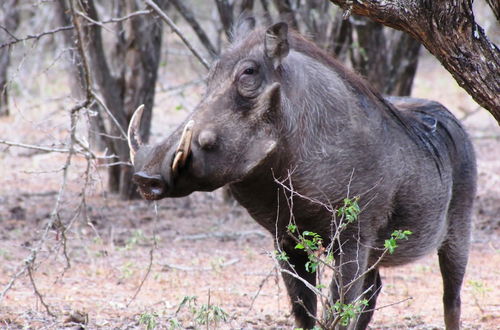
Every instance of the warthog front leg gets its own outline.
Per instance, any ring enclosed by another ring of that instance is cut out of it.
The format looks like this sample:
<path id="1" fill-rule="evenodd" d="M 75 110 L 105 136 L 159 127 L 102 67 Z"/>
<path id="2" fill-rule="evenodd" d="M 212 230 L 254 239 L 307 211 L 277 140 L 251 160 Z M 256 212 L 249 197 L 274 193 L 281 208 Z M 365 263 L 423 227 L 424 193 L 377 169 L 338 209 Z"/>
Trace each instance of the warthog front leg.
<path id="1" fill-rule="evenodd" d="M 360 245 L 357 241 L 351 244 L 347 243 L 342 247 L 342 251 L 335 258 L 335 265 L 339 272 L 335 277 L 330 286 L 331 294 L 331 307 L 337 302 L 346 305 L 351 304 L 361 307 L 362 311 L 370 309 L 370 305 L 375 306 L 376 297 L 373 293 L 378 291 L 376 287 L 379 283 L 378 271 L 374 270 L 364 274 L 367 269 L 369 249 L 367 244 Z M 337 322 L 338 329 L 365 329 L 371 319 L 372 312 L 366 314 L 362 312 L 357 319 L 351 320 L 349 326 L 343 327 Z M 359 302 L 364 299 L 368 299 L 368 306 L 364 306 Z M 329 312 L 328 315 L 333 314 Z"/>
<path id="2" fill-rule="evenodd" d="M 306 329 L 314 328 L 316 321 L 311 315 L 315 316 L 317 311 L 317 301 L 316 296 L 302 281 L 291 275 L 285 272 L 281 272 L 292 304 L 292 312 L 295 318 L 296 327 Z M 299 276 L 304 280 L 308 282 L 314 287 L 316 284 L 316 274 L 314 273 L 307 272 L 305 265 L 309 259 L 308 258 L 307 254 L 294 248 L 293 246 L 283 246 L 282 249 L 286 254 L 289 260 L 280 262 L 282 269 L 291 271 Z"/>

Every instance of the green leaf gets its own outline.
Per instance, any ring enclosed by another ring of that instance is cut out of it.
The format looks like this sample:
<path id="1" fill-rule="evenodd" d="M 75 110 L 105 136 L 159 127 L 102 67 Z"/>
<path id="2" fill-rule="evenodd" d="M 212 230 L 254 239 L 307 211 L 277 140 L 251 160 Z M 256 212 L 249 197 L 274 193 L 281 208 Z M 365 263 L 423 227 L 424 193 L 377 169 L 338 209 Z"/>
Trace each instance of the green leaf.
<path id="1" fill-rule="evenodd" d="M 295 247 L 295 249 L 305 249 L 305 247 L 302 243 L 298 243 Z"/>

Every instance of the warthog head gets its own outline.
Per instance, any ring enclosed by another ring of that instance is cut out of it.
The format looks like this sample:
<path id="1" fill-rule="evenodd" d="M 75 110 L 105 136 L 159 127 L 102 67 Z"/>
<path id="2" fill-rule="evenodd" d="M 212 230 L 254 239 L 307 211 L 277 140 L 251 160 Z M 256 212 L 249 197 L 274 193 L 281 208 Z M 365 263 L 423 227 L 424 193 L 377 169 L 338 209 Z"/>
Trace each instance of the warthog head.
<path id="1" fill-rule="evenodd" d="M 251 32 L 255 23 L 251 17 L 241 22 L 235 32 L 235 42 L 213 65 L 208 76 L 206 94 L 195 110 L 183 124 L 173 134 L 160 144 L 151 146 L 142 145 L 138 133 L 142 112 L 142 106 L 137 110 L 131 121 L 128 133 L 131 158 L 135 168 L 134 181 L 138 186 L 143 197 L 150 200 L 187 195 L 194 191 L 211 191 L 226 184 L 243 180 L 257 173 L 273 156 L 279 144 L 277 126 L 281 102 L 279 77 L 281 61 L 287 56 L 289 49 L 287 37 L 288 29 L 286 23 L 279 23 L 272 26 L 263 33 Z M 243 42 L 238 43 L 238 35 L 248 35 Z"/>

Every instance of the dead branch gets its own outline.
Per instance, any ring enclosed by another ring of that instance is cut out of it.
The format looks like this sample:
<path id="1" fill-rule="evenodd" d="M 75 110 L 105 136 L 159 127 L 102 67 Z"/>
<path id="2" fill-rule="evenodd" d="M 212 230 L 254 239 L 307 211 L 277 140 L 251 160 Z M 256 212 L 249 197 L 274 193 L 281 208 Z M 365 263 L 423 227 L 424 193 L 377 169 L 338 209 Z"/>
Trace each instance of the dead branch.
<path id="1" fill-rule="evenodd" d="M 246 314 L 248 315 L 253 308 L 254 303 L 257 298 L 259 295 L 264 285 L 274 272 L 276 268 L 274 266 L 270 271 L 260 283 L 257 291 L 252 299 L 250 306 L 248 309 Z"/>
<path id="2" fill-rule="evenodd" d="M 209 68 L 209 64 L 201 55 L 191 44 L 185 37 L 178 27 L 175 24 L 165 13 L 162 9 L 151 0 L 145 0 L 145 3 L 150 7 L 159 15 L 162 20 L 168 24 L 174 33 L 178 35 L 183 42 L 192 53 L 201 63 L 208 71 Z"/>
<path id="3" fill-rule="evenodd" d="M 174 269 L 184 271 L 210 271 L 214 269 L 214 266 L 208 267 L 201 267 L 197 268 L 193 267 L 189 267 L 181 265 L 171 264 L 162 264 L 163 267 L 167 269 Z M 217 265 L 217 267 L 224 268 L 230 266 L 239 262 L 240 260 L 237 258 L 228 261 L 219 265 Z"/>
<path id="4" fill-rule="evenodd" d="M 45 309 L 48 315 L 53 316 L 51 317 L 56 317 L 56 315 L 51 311 L 49 306 L 44 300 L 43 296 L 38 289 L 35 283 L 33 276 L 33 263 L 36 257 L 36 253 L 33 253 L 33 258 L 31 262 L 27 264 L 27 268 L 30 281 L 33 287 L 35 293 L 38 298 Z"/>
<path id="5" fill-rule="evenodd" d="M 208 37 L 204 30 L 199 24 L 195 17 L 193 11 L 189 7 L 185 5 L 183 0 L 171 0 L 171 2 L 178 11 L 188 23 L 192 28 L 196 34 L 198 38 L 208 52 L 212 60 L 218 52 Z"/>
<path id="6" fill-rule="evenodd" d="M 4 43 L 0 45 L 0 49 L 14 45 L 23 42 L 35 39 L 37 41 L 43 37 L 53 35 L 57 33 L 74 29 L 76 27 L 73 25 L 59 27 L 46 31 L 36 34 L 29 34 L 21 38 L 18 38 L 6 31 L 14 40 Z M 122 22 L 136 16 L 143 15 L 148 15 L 153 12 L 150 10 L 142 10 L 134 12 L 122 17 L 116 18 L 111 18 L 107 20 L 100 21 L 96 21 L 89 18 L 89 23 L 85 25 L 86 27 L 91 25 L 95 25 L 102 26 L 106 24 Z M 86 19 L 89 17 L 85 17 Z"/>
<path id="7" fill-rule="evenodd" d="M 226 240 L 237 240 L 243 237 L 248 236 L 257 236 L 263 238 L 268 236 L 264 233 L 256 230 L 249 230 L 251 231 L 231 232 L 222 232 L 204 233 L 191 235 L 179 236 L 174 239 L 174 241 L 189 240 L 198 240 L 214 238 Z"/>
<path id="8" fill-rule="evenodd" d="M 153 232 L 153 238 L 152 236 L 153 243 L 149 252 L 149 256 L 150 256 L 147 270 L 141 282 L 130 301 L 126 304 L 127 307 L 133 302 L 139 293 L 142 287 L 149 275 L 151 271 L 153 263 L 154 253 L 157 247 L 156 228 L 159 216 L 157 204 L 156 200 L 154 203 L 154 208 L 155 214 Z"/>
<path id="9" fill-rule="evenodd" d="M 40 146 L 21 143 L 0 139 L 0 144 L 4 144 L 9 146 L 25 148 L 35 150 L 47 152 L 65 153 L 69 153 L 71 151 L 68 149 L 56 148 L 50 147 Z"/>

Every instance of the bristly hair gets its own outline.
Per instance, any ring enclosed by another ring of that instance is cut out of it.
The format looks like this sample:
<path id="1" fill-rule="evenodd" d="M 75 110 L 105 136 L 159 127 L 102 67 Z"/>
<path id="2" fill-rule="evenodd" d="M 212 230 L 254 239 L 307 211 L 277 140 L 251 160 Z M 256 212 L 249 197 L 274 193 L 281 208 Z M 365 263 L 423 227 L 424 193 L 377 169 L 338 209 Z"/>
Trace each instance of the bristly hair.
<path id="1" fill-rule="evenodd" d="M 354 88 L 372 100 L 393 121 L 400 126 L 407 135 L 419 146 L 424 150 L 428 152 L 435 163 L 440 175 L 443 165 L 442 157 L 439 146 L 434 139 L 430 138 L 428 131 L 426 131 L 421 123 L 405 115 L 387 100 L 366 81 L 366 80 L 356 73 L 348 69 L 336 59 L 317 46 L 315 43 L 307 39 L 296 31 L 289 33 L 292 48 L 297 51 L 315 59 L 332 68 Z"/>

